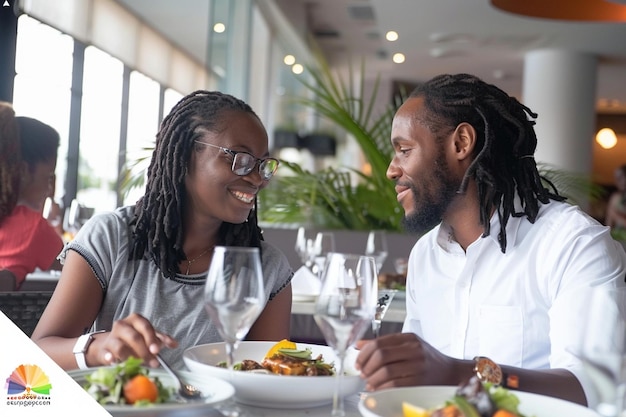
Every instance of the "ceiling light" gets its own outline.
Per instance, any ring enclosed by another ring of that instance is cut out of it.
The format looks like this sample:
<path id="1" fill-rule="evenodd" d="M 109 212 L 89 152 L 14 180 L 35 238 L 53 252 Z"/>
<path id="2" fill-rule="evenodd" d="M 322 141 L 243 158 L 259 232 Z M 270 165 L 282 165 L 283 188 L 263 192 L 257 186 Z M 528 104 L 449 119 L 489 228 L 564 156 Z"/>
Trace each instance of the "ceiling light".
<path id="1" fill-rule="evenodd" d="M 283 60 L 283 61 L 286 65 L 290 66 L 294 64 L 295 64 L 296 60 L 294 56 L 290 54 L 287 55 L 286 54 Z"/>
<path id="2" fill-rule="evenodd" d="M 396 41 L 399 37 L 398 33 L 394 31 L 388 31 L 386 34 L 386 39 L 391 42 Z"/>
<path id="3" fill-rule="evenodd" d="M 218 33 L 224 33 L 224 32 L 226 29 L 226 25 L 218 22 L 219 23 L 214 24 L 213 27 L 213 32 Z"/>
<path id="4" fill-rule="evenodd" d="M 304 71 L 304 67 L 300 64 L 296 64 L 292 66 L 292 72 L 295 74 L 300 74 Z"/>
<path id="5" fill-rule="evenodd" d="M 610 149 L 614 147 L 617 143 L 617 138 L 615 132 L 610 128 L 603 128 L 598 131 L 596 135 L 596 140 L 601 147 L 605 149 Z"/>
<path id="6" fill-rule="evenodd" d="M 399 64 L 404 62 L 405 60 L 405 55 L 401 53 L 395 53 L 392 58 L 393 62 Z"/>

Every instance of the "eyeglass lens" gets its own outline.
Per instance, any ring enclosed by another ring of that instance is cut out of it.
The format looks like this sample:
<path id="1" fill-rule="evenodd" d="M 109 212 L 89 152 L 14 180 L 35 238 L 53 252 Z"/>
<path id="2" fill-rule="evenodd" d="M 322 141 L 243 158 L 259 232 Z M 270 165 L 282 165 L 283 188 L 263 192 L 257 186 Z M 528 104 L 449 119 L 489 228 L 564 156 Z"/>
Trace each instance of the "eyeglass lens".
<path id="1" fill-rule="evenodd" d="M 233 159 L 232 170 L 236 175 L 243 176 L 248 174 L 253 170 L 258 160 L 253 156 L 245 152 L 237 152 Z M 271 158 L 260 160 L 259 167 L 259 172 L 264 180 L 270 180 L 278 167 L 278 160 Z"/>

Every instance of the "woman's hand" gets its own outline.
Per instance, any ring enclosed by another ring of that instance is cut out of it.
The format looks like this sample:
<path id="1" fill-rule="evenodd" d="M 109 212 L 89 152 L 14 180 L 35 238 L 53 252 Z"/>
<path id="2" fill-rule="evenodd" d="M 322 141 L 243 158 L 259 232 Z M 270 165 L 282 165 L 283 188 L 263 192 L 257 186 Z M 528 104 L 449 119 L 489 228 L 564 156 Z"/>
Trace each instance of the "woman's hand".
<path id="1" fill-rule="evenodd" d="M 356 361 L 356 367 L 367 382 L 366 389 L 372 391 L 387 388 L 406 386 L 429 385 L 456 385 L 462 379 L 455 374 L 461 367 L 471 373 L 471 365 L 462 366 L 460 361 L 444 355 L 412 333 L 399 333 L 382 336 L 376 339 L 359 341 L 356 346 L 360 351 Z"/>
<path id="2" fill-rule="evenodd" d="M 153 367 L 158 367 L 159 363 L 155 357 L 162 347 L 175 348 L 179 343 L 168 335 L 157 332 L 146 318 L 138 314 L 132 314 L 125 318 L 114 322 L 112 328 L 111 332 L 106 333 L 99 337 L 102 342 L 97 344 L 97 350 L 96 352 L 98 361 L 108 365 L 123 361 L 132 356 L 143 359 L 145 363 Z"/>

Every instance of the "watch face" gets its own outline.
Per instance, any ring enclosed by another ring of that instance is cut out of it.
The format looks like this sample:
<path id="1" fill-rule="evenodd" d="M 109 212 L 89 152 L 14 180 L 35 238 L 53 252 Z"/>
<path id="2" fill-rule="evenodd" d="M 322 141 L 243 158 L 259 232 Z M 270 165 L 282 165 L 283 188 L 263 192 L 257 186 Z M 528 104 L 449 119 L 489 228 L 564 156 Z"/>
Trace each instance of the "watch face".
<path id="1" fill-rule="evenodd" d="M 494 362 L 487 358 L 484 357 L 477 359 L 476 367 L 476 371 L 480 379 L 484 382 L 490 382 L 496 384 L 500 384 L 502 377 L 502 372 L 500 367 Z"/>

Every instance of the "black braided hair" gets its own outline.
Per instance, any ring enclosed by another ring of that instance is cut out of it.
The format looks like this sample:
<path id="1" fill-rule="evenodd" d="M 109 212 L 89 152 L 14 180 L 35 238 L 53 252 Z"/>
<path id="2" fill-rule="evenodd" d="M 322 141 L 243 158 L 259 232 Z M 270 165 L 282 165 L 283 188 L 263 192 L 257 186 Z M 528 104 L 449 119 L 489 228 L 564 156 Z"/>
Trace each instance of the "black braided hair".
<path id="1" fill-rule="evenodd" d="M 0 102 L 0 223 L 11 214 L 17 203 L 19 195 L 21 152 L 17 125 L 13 108 L 9 102 Z"/>
<path id="2" fill-rule="evenodd" d="M 178 264 L 187 259 L 183 249 L 184 236 L 182 223 L 186 201 L 185 177 L 194 141 L 206 131 L 213 132 L 222 129 L 220 115 L 225 111 L 241 111 L 258 117 L 248 104 L 230 95 L 219 92 L 199 90 L 186 96 L 179 101 L 163 121 L 156 136 L 156 142 L 148 172 L 146 191 L 135 207 L 133 243 L 130 259 L 142 259 L 147 253 L 159 267 L 165 277 L 172 278 L 180 271 Z M 241 224 L 223 223 L 219 231 L 219 244 L 229 246 L 249 246 L 261 248 L 262 232 L 258 225 L 256 209 L 252 209 L 246 222 Z"/>
<path id="3" fill-rule="evenodd" d="M 497 209 L 500 225 L 498 240 L 503 254 L 507 245 L 505 229 L 510 216 L 518 217 L 526 216 L 531 223 L 535 222 L 539 209 L 539 202 L 546 204 L 550 199 L 562 202 L 566 198 L 559 195 L 554 185 L 539 174 L 534 156 L 537 144 L 537 139 L 534 127 L 537 114 L 497 87 L 469 74 L 445 74 L 436 77 L 419 86 L 411 93 L 410 97 L 423 97 L 426 110 L 423 121 L 439 139 L 463 122 L 471 124 L 477 132 L 477 143 L 473 161 L 467 169 L 459 191 L 464 193 L 471 178 L 477 183 L 480 208 L 480 222 L 484 227 L 483 237 L 490 234 L 490 217 L 493 207 Z M 517 191 L 523 211 L 517 212 L 513 202 Z M 552 190 L 546 188 L 542 180 L 549 184 Z"/>

